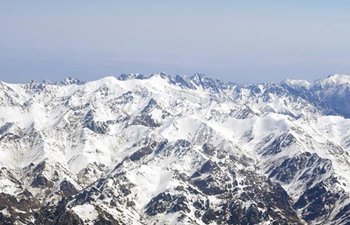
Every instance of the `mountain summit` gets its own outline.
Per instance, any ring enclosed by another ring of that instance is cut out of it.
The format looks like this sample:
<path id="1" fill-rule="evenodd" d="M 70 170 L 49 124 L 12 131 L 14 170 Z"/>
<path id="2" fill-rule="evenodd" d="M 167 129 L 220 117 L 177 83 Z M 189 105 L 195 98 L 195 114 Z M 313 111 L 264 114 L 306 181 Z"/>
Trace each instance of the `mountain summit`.
<path id="1" fill-rule="evenodd" d="M 71 78 L 58 83 L 42 82 L 31 82 L 24 84 L 11 84 L 0 82 L 0 224 L 217 224 L 350 224 L 350 109 L 350 77 L 345 75 L 335 75 L 314 82 L 287 80 L 280 83 L 245 85 L 227 83 L 198 74 L 191 77 L 158 73 L 148 77 L 138 74 L 123 74 L 119 78 L 108 77 L 92 82 L 84 82 Z"/>

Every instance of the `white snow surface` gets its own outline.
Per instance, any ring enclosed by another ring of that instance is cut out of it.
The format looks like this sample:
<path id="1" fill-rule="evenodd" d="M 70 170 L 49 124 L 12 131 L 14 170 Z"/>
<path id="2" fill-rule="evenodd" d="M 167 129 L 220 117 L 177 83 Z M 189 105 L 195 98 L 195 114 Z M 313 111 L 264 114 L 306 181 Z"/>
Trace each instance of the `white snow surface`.
<path id="1" fill-rule="evenodd" d="M 93 225 L 96 220 L 98 216 L 98 214 L 94 206 L 89 204 L 86 204 L 82 205 L 78 205 L 73 207 L 72 210 L 83 220 L 85 224 Z"/>
<path id="2" fill-rule="evenodd" d="M 263 84 L 256 87 L 262 92 L 253 94 L 248 87 L 241 87 L 240 92 L 233 86 L 216 93 L 210 89 L 191 83 L 197 89 L 191 89 L 172 84 L 159 73 L 148 79 L 131 79 L 123 81 L 111 76 L 81 85 L 62 85 L 44 84 L 36 89 L 27 84 L 14 84 L 0 83 L 0 166 L 21 174 L 31 165 L 36 166 L 44 161 L 48 164 L 42 174 L 49 179 L 53 177 L 56 169 L 60 167 L 59 180 L 55 182 L 56 187 L 66 178 L 78 187 L 90 185 L 99 178 L 113 174 L 114 168 L 125 159 L 130 167 L 125 176 L 134 186 L 131 191 L 136 200 L 135 211 L 142 212 L 150 199 L 165 191 L 174 189 L 179 183 L 172 179 L 175 171 L 191 174 L 207 160 L 201 149 L 204 143 L 211 143 L 214 147 L 229 146 L 230 151 L 239 156 L 246 155 L 256 162 L 251 168 L 257 168 L 259 173 L 268 176 L 270 168 L 286 158 L 305 152 L 315 153 L 322 158 L 332 160 L 332 170 L 317 178 L 315 182 L 319 182 L 333 175 L 339 178 L 345 192 L 350 193 L 350 156 L 350 120 L 340 116 L 326 115 L 304 99 L 283 94 L 279 95 L 274 92 L 263 92 L 273 87 Z M 131 162 L 128 158 L 143 146 L 147 146 L 153 140 L 167 140 L 171 145 L 180 140 L 191 142 L 191 149 L 180 153 L 170 152 L 165 159 L 152 153 L 141 159 L 141 163 Z M 302 87 L 309 89 L 318 85 L 350 85 L 350 77 L 345 75 L 333 75 L 323 80 L 312 83 L 302 80 L 286 80 L 285 83 L 293 87 Z M 76 205 L 72 209 L 86 224 L 93 224 L 98 214 L 93 204 Z M 265 149 L 283 134 L 290 134 L 295 138 L 293 144 L 283 147 L 280 153 L 273 155 L 264 155 Z M 281 184 L 295 200 L 305 191 L 300 183 Z M 0 191 L 15 196 L 17 187 L 8 178 L 0 178 Z M 179 216 L 175 214 L 166 219 L 161 218 L 158 223 L 178 224 L 175 219 Z M 26 187 L 33 181 L 23 177 L 22 181 Z M 152 109 L 146 110 L 152 99 L 156 102 Z"/>

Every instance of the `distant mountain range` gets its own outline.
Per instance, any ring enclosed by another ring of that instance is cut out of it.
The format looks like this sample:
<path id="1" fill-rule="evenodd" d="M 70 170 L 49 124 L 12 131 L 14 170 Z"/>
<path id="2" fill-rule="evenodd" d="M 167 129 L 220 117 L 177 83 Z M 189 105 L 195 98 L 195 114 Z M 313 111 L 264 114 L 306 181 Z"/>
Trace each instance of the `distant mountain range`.
<path id="1" fill-rule="evenodd" d="M 71 78 L 55 83 L 47 81 L 22 84 L 0 83 L 0 224 L 196 224 L 200 225 L 209 224 L 350 224 L 350 75 L 334 75 L 310 83 L 303 80 L 286 80 L 280 83 L 268 83 L 245 85 L 226 83 L 197 73 L 191 77 L 158 73 L 148 77 L 137 74 L 124 74 L 117 78 L 108 77 L 92 82 L 84 82 Z"/>

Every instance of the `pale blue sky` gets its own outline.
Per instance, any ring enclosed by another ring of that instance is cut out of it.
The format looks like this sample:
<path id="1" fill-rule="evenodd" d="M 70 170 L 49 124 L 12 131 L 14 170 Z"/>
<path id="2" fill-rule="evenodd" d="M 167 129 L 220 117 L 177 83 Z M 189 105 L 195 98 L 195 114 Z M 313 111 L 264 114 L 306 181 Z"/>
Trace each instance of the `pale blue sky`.
<path id="1" fill-rule="evenodd" d="M 148 75 L 157 72 L 164 71 L 170 74 L 180 74 L 191 75 L 198 72 L 226 81 L 242 83 L 277 82 L 287 78 L 314 80 L 335 73 L 350 74 L 350 1 L 328 1 L 324 0 L 314 1 L 233 1 L 183 1 L 159 1 L 155 0 L 143 1 L 132 0 L 124 1 L 100 0 L 70 1 L 66 0 L 56 1 L 34 0 L 30 1 L 8 0 L 0 0 L 0 80 L 8 82 L 22 82 L 47 79 L 53 81 L 61 80 L 69 76 L 88 81 L 107 76 L 117 76 L 123 73 L 137 72 Z"/>

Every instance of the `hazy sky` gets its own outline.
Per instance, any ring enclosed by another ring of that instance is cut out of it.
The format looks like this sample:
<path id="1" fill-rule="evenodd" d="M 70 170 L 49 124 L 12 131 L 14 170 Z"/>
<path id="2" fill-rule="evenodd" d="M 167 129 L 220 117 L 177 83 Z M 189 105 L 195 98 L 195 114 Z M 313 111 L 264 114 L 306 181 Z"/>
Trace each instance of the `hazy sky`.
<path id="1" fill-rule="evenodd" d="M 148 75 L 152 73 L 164 71 L 170 74 L 180 74 L 191 75 L 197 72 L 202 72 L 208 76 L 239 83 L 278 82 L 287 78 L 313 80 L 325 77 L 330 74 L 341 73 L 350 74 L 350 1 L 329 0 L 259 1 L 233 1 L 179 0 L 175 1 L 137 0 L 120 1 L 116 0 L 53 1 L 35 0 L 27 1 L 21 0 L 0 0 L 0 80 L 8 82 L 26 82 L 30 80 L 40 81 L 46 79 L 53 81 L 61 80 L 69 76 L 88 81 L 108 76 L 117 76 L 123 73 L 140 73 Z"/>

